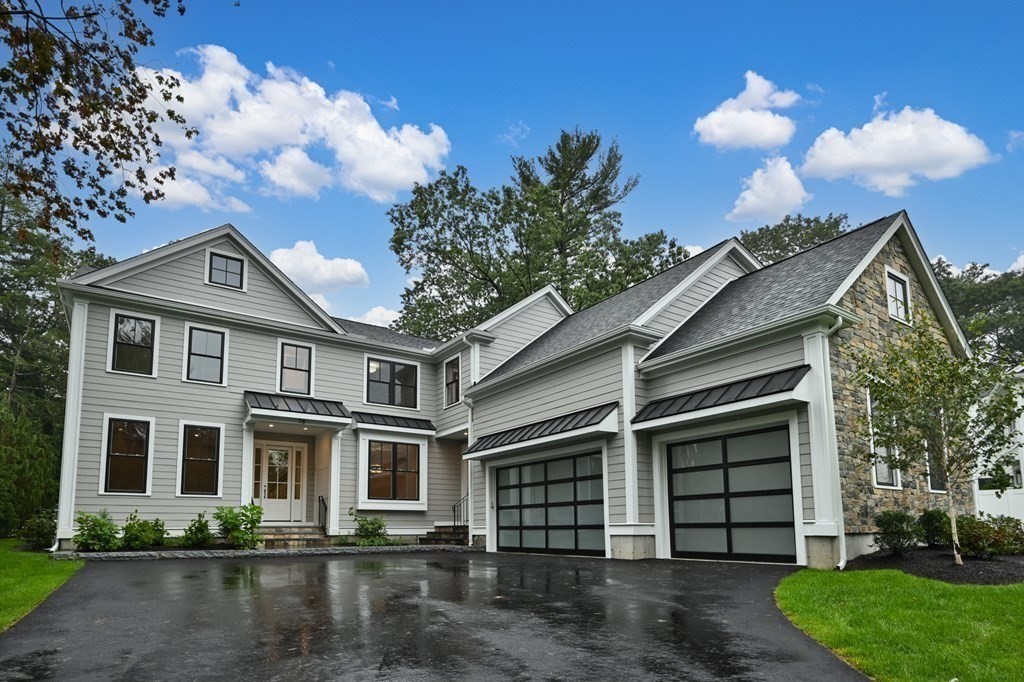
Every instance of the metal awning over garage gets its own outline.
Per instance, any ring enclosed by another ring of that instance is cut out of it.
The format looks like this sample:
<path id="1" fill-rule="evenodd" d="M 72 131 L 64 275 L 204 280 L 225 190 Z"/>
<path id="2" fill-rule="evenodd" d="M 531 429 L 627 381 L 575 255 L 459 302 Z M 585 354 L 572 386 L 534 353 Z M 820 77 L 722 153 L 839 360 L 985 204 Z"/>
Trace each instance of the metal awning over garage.
<path id="1" fill-rule="evenodd" d="M 529 446 L 539 446 L 554 442 L 596 433 L 614 433 L 618 431 L 616 412 L 618 402 L 612 402 L 491 434 L 478 438 L 466 452 L 465 459 L 480 459 L 504 452 Z"/>

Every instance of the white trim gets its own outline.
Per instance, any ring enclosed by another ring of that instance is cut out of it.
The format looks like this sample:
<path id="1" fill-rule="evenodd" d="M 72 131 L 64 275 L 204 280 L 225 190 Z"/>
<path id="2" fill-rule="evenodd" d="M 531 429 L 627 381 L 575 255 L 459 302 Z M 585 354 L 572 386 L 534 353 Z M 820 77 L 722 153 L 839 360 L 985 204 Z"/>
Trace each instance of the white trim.
<path id="1" fill-rule="evenodd" d="M 803 335 L 805 362 L 812 367 L 806 378 L 811 398 L 808 403 L 808 423 L 812 481 L 814 493 L 814 520 L 841 523 L 841 518 L 837 518 L 837 510 L 841 502 L 840 474 L 838 468 L 837 442 L 834 435 L 830 437 L 828 419 L 830 413 L 834 414 L 830 387 L 829 340 L 823 330 Z"/>
<path id="2" fill-rule="evenodd" d="M 553 303 L 563 314 L 563 318 L 573 314 L 573 310 L 552 285 L 547 285 L 530 295 L 474 327 L 473 330 L 488 331 L 492 327 L 497 325 L 546 296 L 550 297 Z"/>
<path id="3" fill-rule="evenodd" d="M 225 387 L 228 383 L 228 361 L 230 329 L 187 322 L 185 326 L 182 361 L 182 382 L 204 385 Z M 221 382 L 212 382 L 188 379 L 189 355 L 191 331 L 194 329 L 222 333 L 223 337 Z"/>
<path id="4" fill-rule="evenodd" d="M 618 433 L 618 408 L 612 410 L 612 411 L 597 424 L 562 433 L 529 440 L 518 443 L 483 450 L 463 455 L 463 459 L 485 461 L 497 456 L 512 453 L 522 453 L 535 449 L 545 447 L 554 443 L 568 443 L 574 440 L 598 434 L 613 434 Z"/>
<path id="5" fill-rule="evenodd" d="M 392 429 L 386 439 L 376 437 L 379 432 L 358 434 L 357 465 L 357 510 L 414 511 L 428 511 L 428 475 L 429 445 L 428 438 L 422 434 L 415 436 L 399 433 Z M 368 498 L 368 473 L 369 443 L 370 439 L 385 442 L 419 445 L 419 500 L 380 500 Z"/>
<path id="6" fill-rule="evenodd" d="M 246 421 L 242 426 L 241 478 L 240 505 L 254 503 L 255 499 L 253 495 L 254 474 L 253 470 L 254 464 L 254 425 Z"/>
<path id="7" fill-rule="evenodd" d="M 435 438 L 445 438 L 454 434 L 462 432 L 463 434 L 468 436 L 469 426 L 469 421 L 438 431 L 434 431 Z"/>
<path id="8" fill-rule="evenodd" d="M 895 474 L 895 485 L 879 484 L 877 481 L 877 465 L 880 460 L 877 458 L 871 463 L 871 478 L 873 488 L 888 490 L 903 490 L 901 471 L 889 469 Z M 869 444 L 872 454 L 878 455 L 874 441 L 873 420 L 873 411 L 870 388 L 865 389 L 868 420 L 868 426 L 870 435 Z"/>
<path id="9" fill-rule="evenodd" d="M 392 409 L 421 412 L 421 389 L 423 382 L 422 364 L 418 361 L 404 359 L 398 356 L 389 356 L 381 354 L 363 352 L 362 374 L 363 378 L 362 405 L 375 408 L 383 407 Z M 368 401 L 368 363 L 370 359 L 387 362 L 415 365 L 417 378 L 416 385 L 416 406 L 411 408 L 387 403 L 377 403 Z"/>
<path id="10" fill-rule="evenodd" d="M 154 465 L 154 457 L 156 434 L 156 417 L 120 414 L 116 413 L 103 413 L 100 449 L 100 464 L 98 486 L 98 494 L 104 496 L 135 497 L 150 497 L 152 492 L 152 476 Z M 146 488 L 144 493 L 128 492 L 104 492 L 107 475 L 107 465 L 109 426 L 111 420 L 129 420 L 149 423 L 149 428 L 147 440 Z"/>
<path id="11" fill-rule="evenodd" d="M 340 518 L 340 504 L 341 490 L 340 483 L 341 477 L 340 473 L 342 441 L 342 430 L 337 430 L 331 436 L 329 472 L 328 519 L 327 535 L 337 535 L 341 533 Z"/>
<path id="12" fill-rule="evenodd" d="M 225 250 L 216 248 L 215 246 L 209 246 L 205 249 L 204 256 L 205 260 L 204 271 L 205 275 L 204 280 L 204 284 L 243 293 L 247 292 L 248 279 L 250 264 L 248 258 L 242 254 Z M 238 288 L 214 282 L 210 279 L 210 274 L 212 267 L 212 261 L 211 256 L 214 254 L 227 258 L 242 261 L 242 275 L 241 288 Z"/>
<path id="13" fill-rule="evenodd" d="M 926 483 L 928 492 L 934 494 L 949 494 L 949 484 L 947 479 L 947 489 L 944 490 L 932 488 L 931 470 L 930 463 L 930 457 L 927 457 L 925 462 L 926 468 Z"/>
<path id="14" fill-rule="evenodd" d="M 470 359 L 471 369 L 471 386 L 477 383 L 480 377 L 480 342 L 471 342 L 471 349 Z"/>
<path id="15" fill-rule="evenodd" d="M 161 316 L 154 314 L 147 314 L 125 309 L 110 307 L 108 328 L 105 371 L 109 373 L 146 378 L 157 378 L 159 366 L 159 347 L 161 320 Z M 139 319 L 148 320 L 153 322 L 152 372 L 148 374 L 113 369 L 113 356 L 115 333 L 115 320 L 118 315 Z"/>
<path id="16" fill-rule="evenodd" d="M 63 437 L 58 510 L 58 539 L 70 538 L 73 534 L 75 496 L 76 492 L 80 431 L 86 331 L 89 312 L 89 302 L 76 301 L 71 312 L 71 327 L 69 341 L 69 351 L 68 374 Z"/>
<path id="17" fill-rule="evenodd" d="M 336 426 L 343 426 L 351 424 L 353 419 L 345 417 L 332 417 L 320 415 L 277 410 L 260 408 L 249 408 L 247 421 L 251 422 L 255 417 L 271 421 L 294 423 L 303 421 Z M 297 394 L 281 394 L 285 395 L 299 395 Z"/>
<path id="18" fill-rule="evenodd" d="M 884 288 L 888 315 L 889 319 L 911 327 L 913 326 L 912 294 L 910 277 L 906 274 L 899 271 L 886 264 L 885 267 L 885 275 Z M 890 277 L 894 278 L 903 284 L 906 297 L 905 305 L 906 309 L 906 318 L 901 318 L 892 314 L 892 310 L 888 292 L 888 281 Z"/>
<path id="19" fill-rule="evenodd" d="M 278 337 L 276 342 L 277 344 L 277 353 L 275 385 L 276 392 L 283 395 L 301 396 L 311 398 L 315 397 L 316 344 L 307 342 L 298 341 L 293 339 Z M 296 346 L 310 349 L 309 393 L 302 393 L 282 390 L 281 381 L 283 356 L 282 347 L 285 344 Z"/>
<path id="20" fill-rule="evenodd" d="M 221 499 L 223 496 L 223 474 L 225 466 L 225 447 L 224 449 L 226 425 L 222 423 L 205 422 L 187 419 L 179 419 L 177 448 L 176 477 L 176 498 Z M 192 426 L 216 428 L 219 430 L 217 487 L 216 494 L 211 495 L 191 493 L 187 494 L 182 492 L 182 476 L 184 468 L 184 434 L 186 426 Z"/>
<path id="21" fill-rule="evenodd" d="M 462 353 L 461 349 L 458 353 L 449 357 L 441 363 L 441 375 L 442 397 L 443 409 L 447 409 L 459 405 L 463 402 L 462 371 Z M 458 360 L 458 400 L 449 404 L 447 401 L 447 365 L 453 360 Z"/>
<path id="22" fill-rule="evenodd" d="M 636 389 L 635 350 L 633 344 L 628 342 L 622 346 L 622 362 L 621 366 L 623 399 L 622 404 L 623 412 L 622 416 L 624 451 L 625 509 L 627 523 L 639 523 L 638 494 L 638 468 L 636 440 L 630 419 L 636 414 Z"/>
<path id="23" fill-rule="evenodd" d="M 904 224 L 904 214 L 900 214 L 893 221 L 882 236 L 876 242 L 868 252 L 848 275 L 829 299 L 827 304 L 838 305 L 845 293 L 854 285 L 861 275 L 871 264 L 889 241 Z"/>
<path id="24" fill-rule="evenodd" d="M 355 419 L 352 424 L 353 431 L 374 431 L 388 433 L 408 434 L 415 436 L 423 436 L 425 437 L 436 436 L 436 430 L 420 429 L 405 427 L 399 427 L 361 422 Z"/>

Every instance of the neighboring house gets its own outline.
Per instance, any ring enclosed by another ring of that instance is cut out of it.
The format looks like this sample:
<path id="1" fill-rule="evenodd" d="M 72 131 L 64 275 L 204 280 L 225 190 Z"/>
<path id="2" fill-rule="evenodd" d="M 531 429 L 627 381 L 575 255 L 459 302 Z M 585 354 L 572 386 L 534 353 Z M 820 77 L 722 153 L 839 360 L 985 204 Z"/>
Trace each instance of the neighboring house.
<path id="1" fill-rule="evenodd" d="M 253 501 L 264 506 L 266 524 L 323 526 L 328 535 L 347 534 L 354 528 L 346 510 L 386 515 L 391 533 L 416 537 L 466 518 L 473 541 L 492 551 L 548 552 L 625 558 L 674 557 L 767 561 L 829 566 L 866 551 L 875 511 L 898 504 L 920 509 L 939 505 L 944 485 L 922 472 L 893 472 L 861 463 L 857 455 L 871 447 L 854 436 L 855 418 L 867 414 L 868 396 L 849 382 L 854 352 L 875 349 L 928 310 L 954 348 L 966 345 L 905 212 L 897 213 L 766 268 L 733 238 L 591 307 L 574 313 L 550 286 L 444 344 L 328 316 L 230 225 L 217 228 L 60 283 L 72 330 L 58 535 L 65 542 L 73 535 L 74 514 L 108 509 L 118 521 L 137 508 L 142 518 L 160 516 L 174 534 L 199 512 Z"/>
<path id="2" fill-rule="evenodd" d="M 1022 470 L 1024 470 L 1024 398 L 1020 398 L 1019 402 L 1020 412 L 1016 426 L 1020 439 L 1014 453 L 1014 463 L 1009 472 L 1011 476 L 1011 487 L 999 494 L 993 489 L 989 480 L 983 477 L 978 480 L 978 485 L 976 501 L 978 511 L 993 515 L 1008 515 L 1024 520 L 1024 481 L 1022 481 Z M 1024 365 L 1015 369 L 1015 375 L 1018 381 L 1024 382 Z"/>

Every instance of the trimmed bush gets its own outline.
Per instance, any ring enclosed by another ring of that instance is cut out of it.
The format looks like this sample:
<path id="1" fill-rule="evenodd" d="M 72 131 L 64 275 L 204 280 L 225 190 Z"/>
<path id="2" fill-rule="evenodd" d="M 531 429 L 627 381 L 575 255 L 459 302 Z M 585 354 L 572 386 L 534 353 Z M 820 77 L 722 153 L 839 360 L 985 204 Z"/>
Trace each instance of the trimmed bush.
<path id="1" fill-rule="evenodd" d="M 57 527 L 57 511 L 53 509 L 46 509 L 38 511 L 25 522 L 17 535 L 33 550 L 46 550 L 53 546 L 55 540 Z"/>
<path id="2" fill-rule="evenodd" d="M 151 521 L 138 519 L 137 510 L 128 515 L 123 529 L 122 538 L 122 545 L 125 549 L 134 550 L 143 550 L 163 545 L 166 534 L 165 524 L 159 518 Z"/>
<path id="3" fill-rule="evenodd" d="M 875 517 L 875 523 L 879 529 L 875 534 L 875 546 L 894 555 L 901 555 L 919 543 L 922 533 L 921 528 L 916 519 L 910 514 L 900 511 L 888 510 L 882 512 Z"/>
<path id="4" fill-rule="evenodd" d="M 983 515 L 979 518 L 967 515 L 957 517 L 958 536 L 960 540 L 962 555 L 985 559 L 1001 555 L 1024 554 L 1024 527 L 1020 520 L 1006 516 L 993 516 Z"/>
<path id="5" fill-rule="evenodd" d="M 115 551 L 121 547 L 120 529 L 113 521 L 105 508 L 97 514 L 79 513 L 76 518 L 78 529 L 73 538 L 76 548 L 81 551 Z"/>
<path id="6" fill-rule="evenodd" d="M 217 508 L 213 516 L 218 523 L 220 535 L 226 538 L 229 545 L 237 549 L 255 549 L 263 539 L 257 532 L 261 523 L 263 514 L 263 509 L 260 505 L 250 504 L 235 508 L 223 506 Z"/>
<path id="7" fill-rule="evenodd" d="M 182 545 L 191 548 L 204 548 L 210 545 L 213 540 L 213 535 L 210 529 L 209 521 L 205 517 L 205 512 L 200 512 L 197 517 L 191 521 L 185 529 L 182 538 Z"/>
<path id="8" fill-rule="evenodd" d="M 943 547 L 951 545 L 951 525 L 949 516 L 945 511 L 938 509 L 929 509 L 920 515 L 918 522 L 921 528 L 923 541 L 930 547 Z"/>
<path id="9" fill-rule="evenodd" d="M 388 535 L 385 518 L 377 516 L 362 516 L 357 514 L 353 506 L 347 511 L 357 525 L 354 534 L 356 538 L 356 545 L 361 547 L 378 546 L 384 546 L 396 544 Z"/>

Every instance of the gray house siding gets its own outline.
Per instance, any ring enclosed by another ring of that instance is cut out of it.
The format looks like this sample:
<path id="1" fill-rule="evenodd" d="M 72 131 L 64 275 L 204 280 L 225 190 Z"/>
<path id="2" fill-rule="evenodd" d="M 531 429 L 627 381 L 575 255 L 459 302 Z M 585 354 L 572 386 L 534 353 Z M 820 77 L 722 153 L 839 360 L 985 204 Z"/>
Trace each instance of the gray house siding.
<path id="1" fill-rule="evenodd" d="M 449 429 L 464 425 L 468 422 L 468 409 L 463 401 L 449 407 L 444 407 L 445 385 L 444 367 L 446 362 L 457 353 L 451 353 L 434 365 L 435 379 L 435 397 L 437 408 L 436 412 L 437 416 L 434 422 L 438 432 L 443 432 Z M 464 391 L 472 385 L 470 357 L 470 352 L 469 348 L 463 348 L 458 354 L 461 359 L 460 390 L 460 398 Z"/>
<path id="2" fill-rule="evenodd" d="M 723 286 L 728 282 L 747 274 L 731 256 L 727 256 L 655 316 L 644 325 L 664 334 L 669 333 Z"/>
<path id="3" fill-rule="evenodd" d="M 487 330 L 499 337 L 492 342 L 481 346 L 480 353 L 480 368 L 481 376 L 485 375 L 495 367 L 543 333 L 565 316 L 547 297 L 542 297 L 529 306 Z"/>
<path id="4" fill-rule="evenodd" d="M 206 262 L 206 249 L 203 247 L 167 262 L 108 284 L 111 288 L 130 291 L 160 298 L 167 298 L 187 302 L 200 302 L 205 306 L 323 329 L 323 324 L 306 312 L 295 299 L 283 290 L 251 258 L 247 262 L 247 290 L 243 292 L 212 285 L 205 284 Z M 226 240 L 210 245 L 215 249 L 242 255 Z"/>

